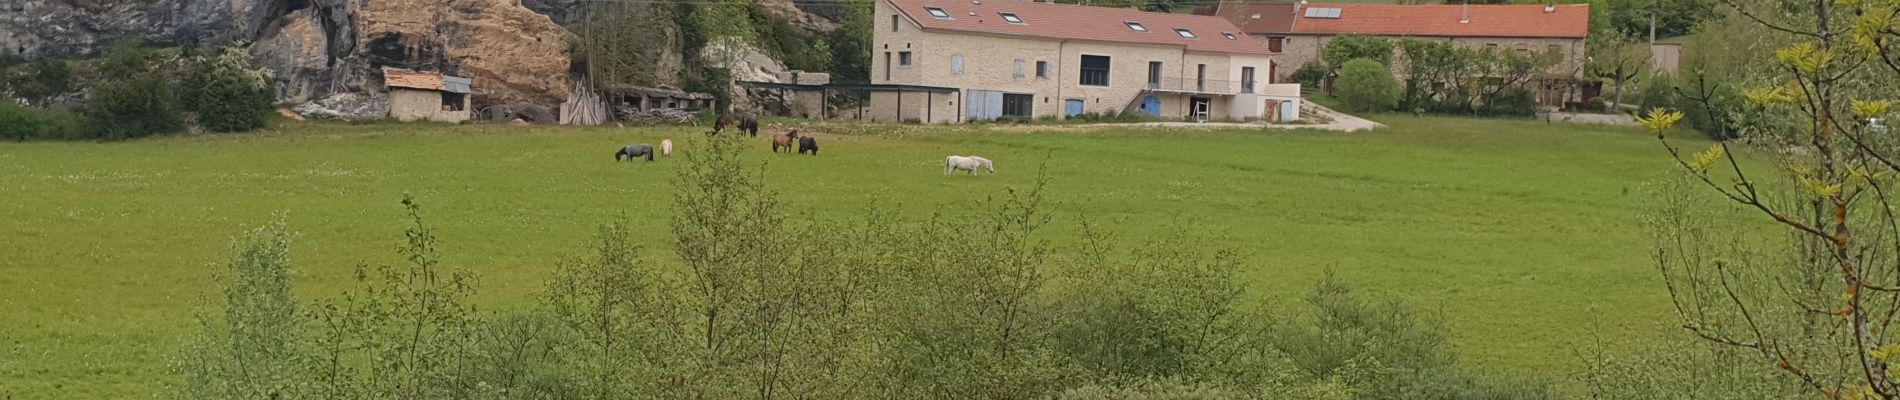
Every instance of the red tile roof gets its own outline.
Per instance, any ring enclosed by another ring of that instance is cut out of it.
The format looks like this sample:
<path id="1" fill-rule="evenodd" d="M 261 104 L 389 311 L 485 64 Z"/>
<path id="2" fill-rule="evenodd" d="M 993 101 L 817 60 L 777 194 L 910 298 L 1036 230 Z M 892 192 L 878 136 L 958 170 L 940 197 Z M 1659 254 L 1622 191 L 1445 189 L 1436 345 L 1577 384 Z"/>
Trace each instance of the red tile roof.
<path id="1" fill-rule="evenodd" d="M 926 29 L 957 31 L 1050 38 L 1183 46 L 1192 51 L 1256 54 L 1271 54 L 1263 44 L 1247 38 L 1238 27 L 1219 17 L 1150 12 L 1128 9 L 1032 2 L 1021 0 L 983 0 L 979 3 L 971 0 L 884 0 Z M 1013 24 L 1005 21 L 998 13 L 1012 13 L 1024 20 L 1024 24 Z M 948 20 L 933 17 L 926 8 L 942 8 L 949 16 Z M 1129 21 L 1140 22 L 1149 32 L 1136 32 L 1124 24 Z M 1186 28 L 1196 35 L 1195 39 L 1183 38 L 1174 31 L 1178 28 Z M 1235 34 L 1236 39 L 1227 39 L 1222 32 Z"/>
<path id="2" fill-rule="evenodd" d="M 1311 2 L 1301 9 L 1326 8 L 1340 8 L 1339 18 L 1309 18 L 1304 10 L 1295 14 L 1293 4 L 1253 4 L 1237 8 L 1223 7 L 1215 13 L 1230 20 L 1245 21 L 1244 29 L 1251 33 L 1279 33 L 1335 35 L 1354 34 L 1387 36 L 1584 38 L 1588 34 L 1590 13 L 1589 4 L 1558 4 L 1546 13 L 1546 5 L 1470 5 L 1468 15 L 1464 5 L 1321 4 Z M 1251 20 L 1251 14 L 1262 14 L 1262 20 Z M 1469 23 L 1461 23 L 1468 16 Z"/>
<path id="3" fill-rule="evenodd" d="M 1237 6 L 1223 3 L 1210 9 L 1196 10 L 1196 14 L 1220 16 L 1241 27 L 1242 30 L 1251 33 L 1290 33 L 1295 19 L 1295 5 L 1291 3 L 1256 3 L 1243 6 Z M 1260 15 L 1260 19 L 1254 19 L 1252 15 Z"/>

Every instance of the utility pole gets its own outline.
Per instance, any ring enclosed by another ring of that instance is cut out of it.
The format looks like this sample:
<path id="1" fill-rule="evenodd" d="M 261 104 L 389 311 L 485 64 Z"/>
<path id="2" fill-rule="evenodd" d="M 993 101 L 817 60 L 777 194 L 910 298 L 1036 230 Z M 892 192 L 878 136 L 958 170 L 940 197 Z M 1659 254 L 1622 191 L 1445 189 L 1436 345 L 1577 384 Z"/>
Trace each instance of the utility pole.
<path id="1" fill-rule="evenodd" d="M 1656 0 L 1649 11 L 1649 15 L 1650 19 L 1649 24 L 1649 44 L 1654 47 L 1656 38 L 1657 15 L 1659 12 L 1660 4 L 1660 0 Z"/>

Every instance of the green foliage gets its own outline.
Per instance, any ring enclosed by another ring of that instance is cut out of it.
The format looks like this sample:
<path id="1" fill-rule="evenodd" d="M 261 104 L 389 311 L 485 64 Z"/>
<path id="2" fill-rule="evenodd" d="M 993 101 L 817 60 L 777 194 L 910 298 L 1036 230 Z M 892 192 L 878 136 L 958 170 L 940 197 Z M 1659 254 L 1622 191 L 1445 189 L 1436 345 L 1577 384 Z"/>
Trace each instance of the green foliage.
<path id="1" fill-rule="evenodd" d="M 641 248 L 629 241 L 630 228 L 622 222 L 601 228 L 594 255 L 562 262 L 547 290 L 545 305 L 551 320 L 561 325 L 549 329 L 562 328 L 573 333 L 569 341 L 556 347 L 570 350 L 567 360 L 580 378 L 569 386 L 575 393 L 597 399 L 628 398 L 670 376 L 649 367 L 660 363 L 642 362 L 665 356 L 667 340 L 664 328 L 672 324 L 669 307 L 671 282 L 645 265 L 640 258 Z"/>
<path id="2" fill-rule="evenodd" d="M 1533 77 L 1556 63 L 1559 59 L 1550 54 L 1501 51 L 1455 46 L 1448 42 L 1408 39 L 1399 42 L 1406 61 L 1405 66 L 1409 78 L 1404 86 L 1399 108 L 1419 112 L 1476 115 L 1528 116 L 1533 114 L 1537 107 Z"/>
<path id="3" fill-rule="evenodd" d="M 1318 88 L 1323 87 L 1327 77 L 1331 76 L 1331 70 L 1326 67 L 1325 64 L 1318 62 L 1308 62 L 1300 66 L 1291 76 L 1293 80 L 1307 87 Z"/>
<path id="4" fill-rule="evenodd" d="M 122 140 L 178 132 L 184 129 L 184 116 L 175 91 L 168 79 L 158 74 L 139 74 L 102 83 L 94 87 L 92 103 L 86 108 L 90 128 L 94 137 L 106 140 Z"/>
<path id="5" fill-rule="evenodd" d="M 356 287 L 337 299 L 316 303 L 312 319 L 315 330 L 311 396 L 318 398 L 404 398 L 419 399 L 468 398 L 481 392 L 480 383 L 472 380 L 476 366 L 475 353 L 480 324 L 476 312 L 469 303 L 474 275 L 463 269 L 442 266 L 433 229 L 422 220 L 420 206 L 411 199 L 403 199 L 413 224 L 405 231 L 406 243 L 400 250 L 406 261 L 404 266 L 356 267 Z"/>
<path id="6" fill-rule="evenodd" d="M 87 130 L 84 116 L 62 108 L 39 108 L 20 105 L 11 101 L 0 100 L 0 140 L 8 139 L 21 141 L 32 140 L 75 140 L 87 137 Z"/>
<path id="7" fill-rule="evenodd" d="M 1352 35 L 1334 37 L 1321 50 L 1321 58 L 1331 70 L 1343 72 L 1344 66 L 1354 60 L 1367 59 L 1382 65 L 1393 66 L 1394 46 L 1392 41 L 1384 37 Z"/>
<path id="8" fill-rule="evenodd" d="M 1364 112 L 1378 112 L 1391 110 L 1397 105 L 1401 94 L 1401 87 L 1386 65 L 1369 59 L 1356 59 L 1345 63 L 1339 71 L 1339 75 L 1334 88 L 1335 96 L 1353 111 Z"/>
<path id="9" fill-rule="evenodd" d="M 871 76 L 872 46 L 871 42 L 873 25 L 870 14 L 870 4 L 866 2 L 847 3 L 847 8 L 839 27 L 829 41 L 832 54 L 830 58 L 832 62 L 829 71 L 834 82 L 845 83 L 867 83 Z"/>
<path id="10" fill-rule="evenodd" d="M 1592 23 L 1605 25 L 1609 29 L 1624 35 L 1647 38 L 1650 31 L 1650 10 L 1661 10 L 1657 14 L 1655 29 L 1656 38 L 1666 38 L 1689 34 L 1702 22 L 1717 17 L 1714 0 L 1597 0 L 1592 3 Z"/>
<path id="11" fill-rule="evenodd" d="M 1680 111 L 1676 106 L 1679 102 L 1676 96 L 1676 85 L 1674 76 L 1666 74 L 1651 75 L 1643 85 L 1637 100 L 1640 110 L 1649 110 L 1659 108 L 1664 108 L 1669 110 Z"/>
<path id="12" fill-rule="evenodd" d="M 1257 360 L 1247 355 L 1262 345 L 1269 319 L 1262 308 L 1246 299 L 1246 289 L 1239 279 L 1243 264 L 1239 254 L 1229 251 L 1202 252 L 1195 242 L 1206 240 L 1181 227 L 1165 232 L 1156 239 L 1118 252 L 1111 239 L 1084 223 L 1083 242 L 1075 266 L 1068 268 L 1071 292 L 1059 297 L 1067 300 L 1058 304 L 1070 321 L 1056 329 L 1055 344 L 1082 367 L 1102 376 L 1178 377 L 1199 380 L 1227 377 L 1220 374 L 1265 369 L 1245 362 Z M 1232 379 L 1253 382 L 1259 377 Z"/>
<path id="13" fill-rule="evenodd" d="M 51 97 L 73 92 L 73 72 L 67 62 L 63 60 L 45 58 L 16 68 L 8 68 L 0 67 L 0 92 L 10 92 L 15 96 L 34 104 L 43 104 Z"/>
<path id="14" fill-rule="evenodd" d="M 183 81 L 182 99 L 185 108 L 196 116 L 198 124 L 207 130 L 217 132 L 241 132 L 263 128 L 273 110 L 274 94 L 270 86 L 271 71 L 255 64 L 247 51 L 237 48 L 227 48 L 216 56 L 199 60 Z"/>
<path id="15" fill-rule="evenodd" d="M 117 43 L 100 64 L 100 71 L 104 76 L 104 80 L 93 87 L 93 99 L 85 110 L 93 137 L 106 140 L 121 140 L 182 131 L 184 127 L 184 116 L 177 91 L 165 69 L 159 67 L 167 63 L 134 39 Z"/>
<path id="16" fill-rule="evenodd" d="M 665 52 L 679 50 L 669 45 L 675 44 L 669 30 L 674 24 L 673 7 L 646 3 L 605 1 L 586 3 L 582 20 L 576 28 L 572 44 L 575 63 L 585 69 L 593 84 L 607 88 L 630 86 L 649 86 L 659 81 L 656 62 Z"/>
<path id="17" fill-rule="evenodd" d="M 290 246 L 295 236 L 287 227 L 280 214 L 272 223 L 251 231 L 232 245 L 233 258 L 214 274 L 222 292 L 220 316 L 199 315 L 201 334 L 173 368 L 185 376 L 180 398 L 298 398 L 304 388 L 303 328 L 296 297 L 292 292 L 294 270 L 290 261 Z"/>
<path id="18" fill-rule="evenodd" d="M 1204 383 L 1194 383 L 1164 379 L 1162 380 L 1141 380 L 1136 382 L 1119 384 L 1095 384 L 1069 389 L 1056 396 L 1056 400 L 1234 400 L 1253 399 L 1257 397 L 1243 391 L 1220 387 Z"/>

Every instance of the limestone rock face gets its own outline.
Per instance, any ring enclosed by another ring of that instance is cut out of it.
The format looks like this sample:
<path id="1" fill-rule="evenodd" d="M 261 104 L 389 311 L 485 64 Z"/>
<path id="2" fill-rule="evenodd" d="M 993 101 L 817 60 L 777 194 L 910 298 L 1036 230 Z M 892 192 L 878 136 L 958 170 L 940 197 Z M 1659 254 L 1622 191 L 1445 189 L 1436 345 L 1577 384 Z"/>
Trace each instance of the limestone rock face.
<path id="1" fill-rule="evenodd" d="M 155 45 L 251 45 L 250 51 L 278 77 L 277 90 L 282 100 L 299 101 L 322 98 L 334 93 L 380 91 L 380 67 L 394 67 L 434 71 L 475 78 L 477 103 L 509 104 L 514 103 L 557 104 L 567 93 L 568 54 L 567 31 L 547 17 L 525 7 L 518 0 L 0 0 L 0 54 L 67 57 L 100 55 L 121 39 L 136 38 Z"/>
<path id="2" fill-rule="evenodd" d="M 356 19 L 358 36 L 365 49 L 358 53 L 366 67 L 385 66 L 440 72 L 473 78 L 477 104 L 559 104 L 568 94 L 569 57 L 566 30 L 547 17 L 536 13 L 511 0 L 369 0 L 353 13 L 372 17 Z"/>

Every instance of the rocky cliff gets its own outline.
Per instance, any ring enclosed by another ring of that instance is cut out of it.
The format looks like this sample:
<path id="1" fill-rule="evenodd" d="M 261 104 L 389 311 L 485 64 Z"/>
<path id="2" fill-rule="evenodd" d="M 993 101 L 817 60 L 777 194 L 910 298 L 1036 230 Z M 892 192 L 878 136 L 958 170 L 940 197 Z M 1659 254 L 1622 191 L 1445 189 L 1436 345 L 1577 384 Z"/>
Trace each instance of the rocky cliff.
<path id="1" fill-rule="evenodd" d="M 438 71 L 475 78 L 478 89 L 477 103 L 495 104 L 528 103 L 554 104 L 567 94 L 567 31 L 546 16 L 530 11 L 515 0 L 0 0 L 0 50 L 30 56 L 92 56 L 102 53 L 118 40 L 135 37 L 158 45 L 213 45 L 252 43 L 250 50 L 277 73 L 280 98 L 289 101 L 300 101 L 335 93 L 379 90 L 382 66 Z"/>
<path id="2" fill-rule="evenodd" d="M 579 24 L 588 0 L 0 0 L 0 54 L 22 54 L 27 56 L 78 57 L 100 55 L 121 39 L 138 38 L 152 44 L 214 46 L 248 43 L 251 52 L 276 73 L 279 96 L 284 101 L 300 102 L 340 93 L 381 91 L 380 67 L 394 67 L 443 72 L 475 78 L 478 104 L 557 104 L 567 95 L 570 60 L 567 26 Z M 787 0 L 760 0 L 765 9 L 810 32 L 835 30 L 835 2 Z M 643 48 L 662 71 L 677 71 L 682 61 L 676 45 Z M 678 41 L 676 33 L 665 36 Z"/>

